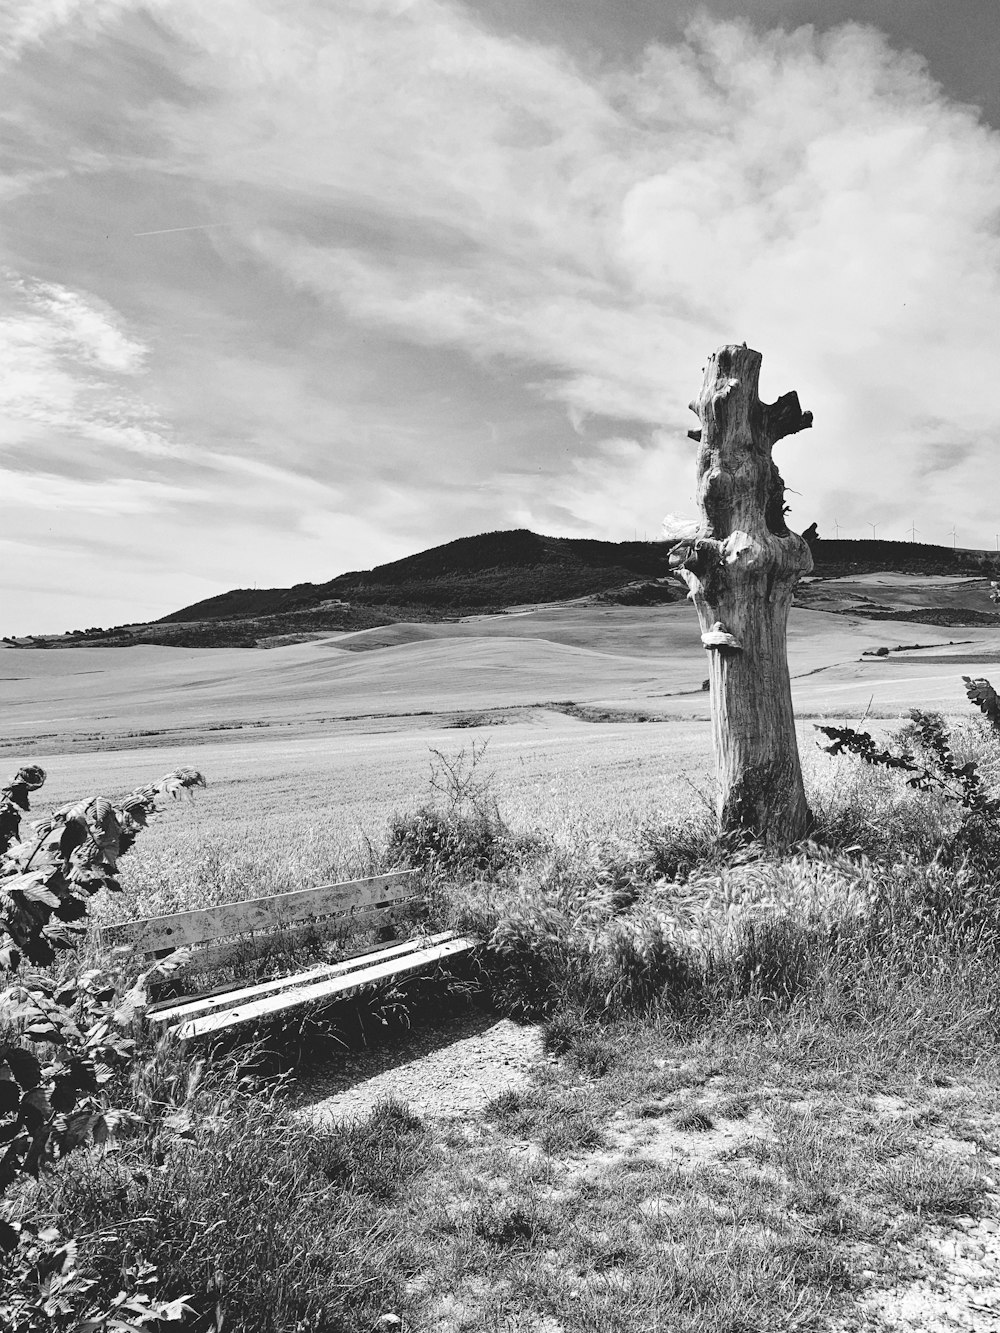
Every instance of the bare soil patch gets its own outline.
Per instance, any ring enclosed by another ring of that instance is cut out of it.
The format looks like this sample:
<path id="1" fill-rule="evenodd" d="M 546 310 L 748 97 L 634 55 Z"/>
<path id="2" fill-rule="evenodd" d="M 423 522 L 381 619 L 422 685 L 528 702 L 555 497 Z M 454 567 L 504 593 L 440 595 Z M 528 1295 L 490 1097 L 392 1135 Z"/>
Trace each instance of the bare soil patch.
<path id="1" fill-rule="evenodd" d="M 534 1025 L 520 1025 L 492 1014 L 477 1014 L 444 1024 L 411 1032 L 405 1041 L 379 1050 L 349 1053 L 328 1068 L 299 1079 L 297 1097 L 300 1114 L 316 1121 L 366 1116 L 378 1102 L 391 1098 L 405 1102 L 419 1115 L 432 1120 L 456 1118 L 478 1112 L 501 1093 L 525 1087 L 535 1066 L 543 1059 L 540 1029 Z"/>

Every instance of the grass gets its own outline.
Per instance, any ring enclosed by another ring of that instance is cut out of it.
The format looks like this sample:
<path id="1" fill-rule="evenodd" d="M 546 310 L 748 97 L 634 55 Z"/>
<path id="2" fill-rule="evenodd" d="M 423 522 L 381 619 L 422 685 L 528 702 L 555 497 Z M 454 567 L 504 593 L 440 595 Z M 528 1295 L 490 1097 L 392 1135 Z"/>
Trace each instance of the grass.
<path id="1" fill-rule="evenodd" d="M 142 1120 L 113 1153 L 72 1157 L 19 1202 L 81 1238 L 81 1253 L 100 1288 L 111 1293 L 141 1264 L 152 1264 L 164 1295 L 193 1294 L 199 1328 L 294 1333 L 360 1333 L 401 1320 L 405 1331 L 672 1329 L 726 1332 L 849 1325 L 874 1288 L 907 1281 L 926 1230 L 989 1210 L 1000 1141 L 998 907 L 992 871 L 962 849 L 955 809 L 910 791 L 894 776 L 811 755 L 806 764 L 819 841 L 781 856 L 715 838 L 695 795 L 671 813 L 630 803 L 597 827 L 582 819 L 529 820 L 486 802 L 439 801 L 432 825 L 408 818 L 345 853 L 316 819 L 316 789 L 285 780 L 264 790 L 284 818 L 282 838 L 249 838 L 247 806 L 208 815 L 170 857 L 167 820 L 133 854 L 128 880 L 139 885 L 114 910 L 245 896 L 386 863 L 401 848 L 424 859 L 440 919 L 480 929 L 489 939 L 492 1005 L 542 1022 L 545 1057 L 528 1087 L 498 1096 L 483 1115 L 452 1123 L 422 1122 L 403 1105 L 383 1102 L 364 1120 L 314 1127 L 294 1118 L 278 1084 L 249 1080 L 247 1062 L 192 1084 L 183 1058 L 162 1049 L 119 1096 Z M 961 743 L 996 763 L 986 735 L 972 726 Z"/>
<path id="2" fill-rule="evenodd" d="M 390 1103 L 377 1106 L 366 1123 L 325 1133 L 300 1127 L 269 1100 L 228 1094 L 211 1103 L 205 1114 L 192 1107 L 180 1132 L 171 1132 L 169 1117 L 158 1122 L 154 1140 L 124 1141 L 119 1154 L 78 1159 L 62 1174 L 43 1205 L 58 1224 L 72 1217 L 94 1276 L 110 1290 L 139 1259 L 155 1263 L 162 1291 L 190 1296 L 202 1326 L 220 1326 L 223 1310 L 226 1327 L 271 1333 L 290 1328 L 335 1330 L 368 1326 L 399 1300 L 408 1263 L 405 1241 L 391 1220 L 413 1174 L 425 1170 L 429 1135 L 406 1109 Z"/>

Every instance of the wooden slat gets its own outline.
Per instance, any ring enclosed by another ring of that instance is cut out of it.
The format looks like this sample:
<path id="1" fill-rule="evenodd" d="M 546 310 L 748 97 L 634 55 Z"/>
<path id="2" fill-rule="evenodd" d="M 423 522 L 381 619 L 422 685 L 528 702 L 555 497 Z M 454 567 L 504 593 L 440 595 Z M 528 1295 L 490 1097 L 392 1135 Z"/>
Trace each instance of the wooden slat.
<path id="1" fill-rule="evenodd" d="M 271 932 L 240 936 L 223 943 L 198 947 L 170 976 L 178 977 L 188 973 L 210 972 L 232 966 L 243 969 L 258 958 L 292 951 L 320 930 L 323 935 L 331 935 L 343 925 L 351 936 L 360 930 L 371 930 L 393 921 L 399 912 L 419 899 L 407 897 L 319 921 Z"/>
<path id="2" fill-rule="evenodd" d="M 212 1013 L 179 1024 L 169 1030 L 183 1040 L 220 1031 L 235 1025 L 257 1020 L 279 1012 L 327 998 L 387 979 L 417 971 L 433 963 L 474 949 L 480 941 L 462 936 L 412 954 L 368 967 L 344 976 L 330 978 L 277 995 L 273 995 L 217 1013 Z"/>
<path id="3" fill-rule="evenodd" d="M 449 931 L 428 936 L 420 937 L 334 964 L 317 966 L 300 973 L 240 988 L 228 990 L 211 995 L 182 997 L 150 1007 L 146 1012 L 146 1019 L 152 1023 L 170 1022 L 180 1018 L 187 1020 L 202 1014 L 235 1007 L 239 1003 L 271 993 L 281 992 L 328 977 L 343 976 L 364 968 L 444 943 L 455 938 L 455 932 Z"/>
<path id="4" fill-rule="evenodd" d="M 355 909 L 369 908 L 415 895 L 412 885 L 414 872 L 406 870 L 342 883 L 328 884 L 278 895 L 180 912 L 106 927 L 102 932 L 102 942 L 113 945 L 132 943 L 150 954 L 163 950 L 191 946 L 220 939 L 288 926 L 314 919 L 339 915 Z"/>

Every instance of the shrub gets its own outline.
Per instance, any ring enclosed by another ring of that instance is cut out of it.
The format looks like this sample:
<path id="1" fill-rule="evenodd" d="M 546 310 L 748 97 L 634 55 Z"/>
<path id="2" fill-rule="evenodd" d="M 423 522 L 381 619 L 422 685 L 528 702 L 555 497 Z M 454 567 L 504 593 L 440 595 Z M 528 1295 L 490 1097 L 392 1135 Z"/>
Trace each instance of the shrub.
<path id="1" fill-rule="evenodd" d="M 549 1016 L 566 1005 L 575 1006 L 589 1018 L 639 1012 L 657 1005 L 680 1006 L 697 990 L 701 979 L 698 966 L 677 939 L 673 921 L 668 916 L 640 907 L 623 914 L 582 899 L 577 911 L 566 911 L 567 901 L 547 900 L 540 895 L 525 895 L 518 904 L 510 904 L 488 940 L 487 970 L 499 1006 L 515 1016 Z"/>
<path id="2" fill-rule="evenodd" d="M 396 816 L 390 823 L 387 842 L 388 855 L 393 860 L 399 860 L 431 874 L 455 874 L 463 871 L 500 872 L 508 860 L 509 836 L 503 823 L 488 811 L 478 811 L 468 814 L 457 811 L 444 811 L 424 805 L 413 814 Z"/>
<path id="3" fill-rule="evenodd" d="M 493 777 L 483 767 L 488 742 L 473 743 L 468 751 L 464 748 L 452 757 L 432 748 L 430 778 L 431 800 L 412 813 L 395 816 L 389 826 L 386 850 L 391 861 L 403 861 L 432 875 L 450 876 L 473 872 L 496 875 L 505 870 L 518 851 L 518 843 L 502 818 L 492 792 Z"/>
<path id="4" fill-rule="evenodd" d="M 919 793 L 934 795 L 955 806 L 960 812 L 955 844 L 959 849 L 974 852 L 985 858 L 993 857 L 1000 846 L 1000 796 L 988 791 L 979 769 L 979 756 L 957 754 L 956 739 L 940 714 L 912 709 L 909 722 L 888 738 L 887 743 L 880 747 L 869 733 L 849 727 L 818 726 L 831 743 L 820 747 L 831 755 L 853 754 L 865 765 L 905 775 L 905 786 Z M 1000 700 L 988 681 L 963 677 L 969 699 L 977 704 L 995 731 L 1000 730 Z"/>

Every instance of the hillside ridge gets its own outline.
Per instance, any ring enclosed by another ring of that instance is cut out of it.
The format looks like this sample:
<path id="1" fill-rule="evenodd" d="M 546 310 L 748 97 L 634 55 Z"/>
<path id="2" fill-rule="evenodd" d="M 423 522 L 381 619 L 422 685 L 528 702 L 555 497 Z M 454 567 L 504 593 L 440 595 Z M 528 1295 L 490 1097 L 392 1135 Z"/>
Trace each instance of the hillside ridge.
<path id="1" fill-rule="evenodd" d="M 667 542 L 617 542 L 585 538 L 550 537 L 517 528 L 464 537 L 367 570 L 346 572 L 324 583 L 302 583 L 286 588 L 234 589 L 179 609 L 155 623 L 166 624 L 272 615 L 321 607 L 324 603 L 359 602 L 369 606 L 421 607 L 460 610 L 493 609 L 600 593 L 637 579 L 657 580 L 670 575 Z M 1000 567 L 1000 555 L 988 551 L 881 540 L 816 538 L 812 543 L 816 576 L 831 577 L 882 570 L 930 574 L 986 573 Z"/>
<path id="2" fill-rule="evenodd" d="M 305 582 L 288 587 L 232 589 L 184 607 L 156 621 L 7 640 L 18 647 L 125 646 L 140 643 L 195 647 L 274 647 L 323 635 L 366 630 L 399 622 L 432 623 L 584 598 L 622 606 L 645 607 L 679 601 L 686 593 L 677 573 L 669 568 L 670 543 L 545 536 L 522 528 L 463 537 L 368 570 L 350 571 L 320 583 Z M 999 623 L 996 613 L 987 609 L 984 587 L 971 599 L 955 594 L 914 598 L 897 590 L 889 600 L 875 601 L 865 589 L 836 588 L 824 582 L 888 573 L 922 576 L 998 576 L 1000 552 L 880 540 L 824 539 L 809 531 L 815 570 L 796 592 L 796 604 L 829 611 L 951 625 Z"/>
<path id="3" fill-rule="evenodd" d="M 371 606 L 421 606 L 437 608 L 498 609 L 534 601 L 557 600 L 604 591 L 637 578 L 656 579 L 668 575 L 668 548 L 664 543 L 608 541 L 544 536 L 522 529 L 497 531 L 459 539 L 365 571 L 350 571 L 321 584 L 303 583 L 288 588 L 236 589 L 179 609 L 156 622 L 165 624 L 299 611 L 337 601 L 361 602 Z"/>

